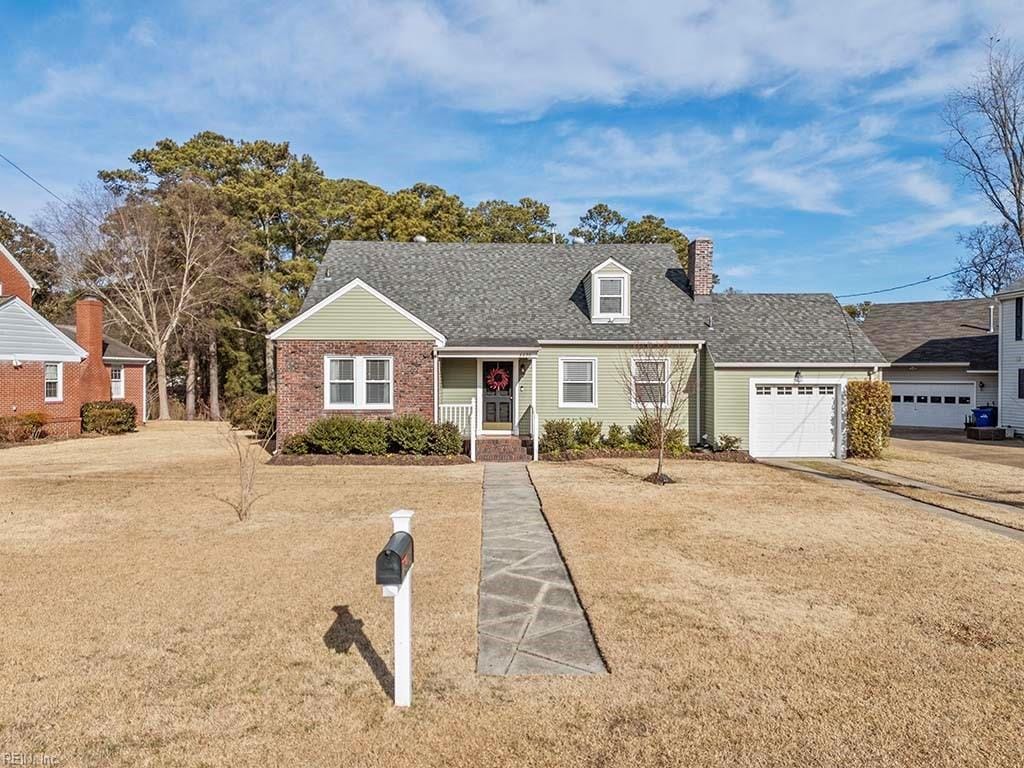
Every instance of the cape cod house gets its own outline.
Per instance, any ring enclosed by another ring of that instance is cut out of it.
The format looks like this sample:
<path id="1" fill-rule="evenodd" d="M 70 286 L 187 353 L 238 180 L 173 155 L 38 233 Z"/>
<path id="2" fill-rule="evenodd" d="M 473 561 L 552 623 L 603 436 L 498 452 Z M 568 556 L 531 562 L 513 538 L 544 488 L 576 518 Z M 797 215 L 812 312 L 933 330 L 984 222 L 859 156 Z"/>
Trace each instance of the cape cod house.
<path id="1" fill-rule="evenodd" d="M 878 376 L 886 360 L 830 294 L 712 294 L 712 241 L 703 237 L 691 242 L 685 270 L 670 245 L 583 245 L 360 242 L 332 242 L 298 316 L 272 333 L 277 355 L 278 437 L 284 439 L 326 415 L 346 413 L 374 419 L 408 412 L 458 424 L 484 457 L 512 449 L 536 458 L 538 436 L 548 419 L 591 419 L 628 428 L 640 415 L 634 397 L 685 398 L 689 442 L 731 434 L 756 456 L 835 456 L 844 453 L 843 392 L 849 380 Z M 670 366 L 685 366 L 681 391 L 670 391 Z M 664 364 L 635 365 L 651 348 L 662 351 Z"/>

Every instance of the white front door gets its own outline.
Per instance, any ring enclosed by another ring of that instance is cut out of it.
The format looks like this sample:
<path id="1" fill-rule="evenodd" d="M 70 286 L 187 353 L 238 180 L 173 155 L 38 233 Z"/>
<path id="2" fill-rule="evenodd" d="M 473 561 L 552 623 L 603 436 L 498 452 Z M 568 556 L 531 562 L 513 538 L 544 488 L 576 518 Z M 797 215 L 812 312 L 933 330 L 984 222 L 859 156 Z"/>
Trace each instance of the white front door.
<path id="1" fill-rule="evenodd" d="M 906 426 L 948 428 L 963 428 L 966 417 L 975 404 L 975 384 L 958 382 L 944 383 L 908 383 L 890 382 L 892 389 L 894 424 L 898 426 Z"/>
<path id="2" fill-rule="evenodd" d="M 834 457 L 836 450 L 836 399 L 838 384 L 797 384 L 755 383 L 750 398 L 750 454 L 756 457 Z"/>

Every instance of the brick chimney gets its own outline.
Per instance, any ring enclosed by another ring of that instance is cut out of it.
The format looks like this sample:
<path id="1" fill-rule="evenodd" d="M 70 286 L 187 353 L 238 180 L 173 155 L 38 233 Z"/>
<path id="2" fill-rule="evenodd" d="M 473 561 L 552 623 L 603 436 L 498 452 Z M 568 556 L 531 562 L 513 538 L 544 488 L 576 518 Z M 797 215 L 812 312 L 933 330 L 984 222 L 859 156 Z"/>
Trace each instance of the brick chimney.
<path id="1" fill-rule="evenodd" d="M 700 300 L 701 298 L 710 296 L 713 286 L 713 241 L 707 237 L 699 237 L 689 242 L 688 250 L 687 270 L 692 289 L 694 299 Z"/>
<path id="2" fill-rule="evenodd" d="M 104 312 L 102 302 L 96 297 L 86 296 L 76 302 L 75 308 L 76 330 L 76 341 L 89 355 L 82 364 L 80 390 L 82 402 L 105 401 L 110 399 L 110 386 L 109 375 L 103 363 L 103 330 Z"/>
<path id="3" fill-rule="evenodd" d="M 32 305 L 33 291 L 35 284 L 33 280 L 14 258 L 12 254 L 0 242 L 0 296 L 16 296 L 30 306 Z"/>

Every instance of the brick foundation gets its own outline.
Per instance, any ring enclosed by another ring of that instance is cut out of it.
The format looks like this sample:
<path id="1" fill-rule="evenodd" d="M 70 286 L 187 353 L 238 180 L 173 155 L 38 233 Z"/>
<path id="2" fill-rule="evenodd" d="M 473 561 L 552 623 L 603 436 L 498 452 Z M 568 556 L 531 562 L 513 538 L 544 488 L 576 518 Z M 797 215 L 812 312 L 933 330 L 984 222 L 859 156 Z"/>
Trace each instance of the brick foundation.
<path id="1" fill-rule="evenodd" d="M 331 415 L 351 415 L 368 418 L 387 418 L 397 415 L 417 413 L 433 421 L 434 397 L 433 341 L 334 341 L 282 340 L 277 342 L 277 428 L 279 441 L 305 430 L 314 420 Z M 394 410 L 362 411 L 324 409 L 324 359 L 326 355 L 389 356 L 394 358 Z"/>

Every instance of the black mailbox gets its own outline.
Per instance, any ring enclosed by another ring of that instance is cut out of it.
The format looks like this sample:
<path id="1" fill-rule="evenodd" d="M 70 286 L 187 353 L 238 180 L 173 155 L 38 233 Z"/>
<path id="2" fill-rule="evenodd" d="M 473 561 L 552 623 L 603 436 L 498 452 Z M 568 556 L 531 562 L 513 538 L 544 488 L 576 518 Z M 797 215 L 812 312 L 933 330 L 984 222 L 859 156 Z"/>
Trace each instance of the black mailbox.
<path id="1" fill-rule="evenodd" d="M 406 576 L 414 561 L 414 547 L 412 535 L 405 532 L 397 532 L 392 534 L 384 549 L 379 553 L 376 559 L 376 584 L 384 586 L 401 586 Z"/>

